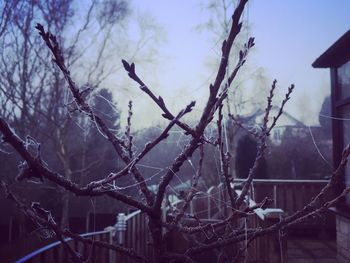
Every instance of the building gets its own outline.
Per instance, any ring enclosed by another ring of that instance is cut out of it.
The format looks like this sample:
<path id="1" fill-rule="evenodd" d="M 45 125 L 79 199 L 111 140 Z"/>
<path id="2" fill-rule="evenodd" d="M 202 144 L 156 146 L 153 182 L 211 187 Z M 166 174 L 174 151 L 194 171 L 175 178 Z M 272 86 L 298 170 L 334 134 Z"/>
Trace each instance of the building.
<path id="1" fill-rule="evenodd" d="M 290 114 L 288 112 L 284 111 L 278 120 L 276 126 L 272 129 L 270 137 L 271 142 L 275 145 L 280 145 L 282 142 L 283 135 L 287 130 L 295 137 L 304 137 L 310 134 L 307 126 L 302 122 L 297 119 Z M 260 110 L 255 116 L 254 123 L 261 125 L 263 124 L 263 119 L 265 115 L 265 110 Z M 269 123 L 272 123 L 274 117 L 278 115 L 280 108 L 276 106 L 273 106 L 270 111 L 269 118 Z"/>
<path id="2" fill-rule="evenodd" d="M 316 59 L 312 66 L 316 68 L 330 68 L 331 88 L 331 103 L 332 111 L 333 155 L 334 167 L 337 167 L 341 159 L 342 149 L 350 143 L 350 30 L 349 30 L 320 56 L 320 57 Z M 348 196 L 335 208 L 331 210 L 336 213 L 337 229 L 337 247 L 339 259 L 349 263 L 350 259 L 350 196 Z M 348 163 L 343 172 L 342 177 L 336 189 L 337 193 L 350 186 L 350 166 Z"/>
<path id="3" fill-rule="evenodd" d="M 280 145 L 282 141 L 283 134 L 288 130 L 296 137 L 304 137 L 308 135 L 309 131 L 308 127 L 302 122 L 297 119 L 290 114 L 284 111 L 278 120 L 275 127 L 272 130 L 269 138 L 274 145 Z M 253 132 L 257 132 L 263 124 L 263 120 L 265 115 L 265 109 L 258 109 L 258 110 L 248 115 L 244 115 L 236 117 L 236 120 L 249 130 Z M 280 108 L 276 106 L 273 106 L 270 111 L 269 118 L 269 124 L 271 124 L 274 117 L 278 115 Z M 247 132 L 241 129 L 239 133 L 235 134 L 235 144 L 237 144 L 237 141 L 243 136 L 247 134 Z M 311 127 L 314 129 L 320 127 Z"/>

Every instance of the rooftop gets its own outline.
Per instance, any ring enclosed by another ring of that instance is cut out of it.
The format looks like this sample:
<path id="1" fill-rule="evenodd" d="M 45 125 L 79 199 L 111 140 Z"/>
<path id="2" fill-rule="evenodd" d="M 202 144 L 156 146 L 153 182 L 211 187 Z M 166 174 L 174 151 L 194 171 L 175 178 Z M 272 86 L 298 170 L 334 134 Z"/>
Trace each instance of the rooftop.
<path id="1" fill-rule="evenodd" d="M 319 57 L 313 62 L 312 66 L 315 68 L 333 68 L 341 66 L 341 65 L 350 60 L 350 30 L 349 30 L 341 37 Z"/>

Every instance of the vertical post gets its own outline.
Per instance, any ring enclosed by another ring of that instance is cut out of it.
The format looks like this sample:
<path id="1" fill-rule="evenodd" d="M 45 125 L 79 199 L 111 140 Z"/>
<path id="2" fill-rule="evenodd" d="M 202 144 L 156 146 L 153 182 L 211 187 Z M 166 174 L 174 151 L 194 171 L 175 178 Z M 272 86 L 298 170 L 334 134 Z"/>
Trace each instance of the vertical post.
<path id="1" fill-rule="evenodd" d="M 88 212 L 86 218 L 86 232 L 89 232 L 90 218 L 90 212 Z"/>
<path id="2" fill-rule="evenodd" d="M 213 209 L 215 209 L 215 206 L 212 208 L 211 202 L 212 204 L 211 199 L 214 192 L 215 194 L 215 187 L 213 186 L 209 188 L 207 192 L 207 199 L 208 207 L 207 205 L 208 209 L 208 219 L 211 219 L 212 212 L 210 211 Z"/>
<path id="3" fill-rule="evenodd" d="M 258 252 L 264 258 L 262 258 L 265 262 L 274 263 L 281 263 L 286 262 L 287 243 L 287 239 L 286 234 L 283 230 L 278 231 L 278 232 L 266 235 L 264 239 L 257 239 L 265 243 L 260 247 L 264 249 Z M 264 210 L 264 219 L 260 222 L 260 226 L 264 227 L 268 227 L 278 222 L 285 216 L 285 212 L 281 209 L 275 208 L 268 208 Z"/>
<path id="4" fill-rule="evenodd" d="M 108 261 L 109 263 L 112 262 L 112 263 L 116 262 L 116 252 L 112 250 L 109 250 Z M 111 244 L 113 244 L 113 231 L 110 231 L 108 237 L 109 240 L 107 241 Z"/>
<path id="5" fill-rule="evenodd" d="M 207 201 L 208 215 L 207 214 L 208 219 L 211 219 L 211 201 L 210 196 L 211 198 L 210 194 L 212 193 L 208 193 L 207 197 Z"/>
<path id="6" fill-rule="evenodd" d="M 218 207 L 219 213 L 221 213 L 223 200 L 222 201 L 221 187 L 222 183 L 220 183 L 217 188 L 218 198 L 218 203 L 219 201 Z"/>
<path id="7" fill-rule="evenodd" d="M 116 228 L 116 237 L 118 244 L 119 245 L 123 245 L 125 241 L 126 223 L 126 217 L 124 213 L 119 213 L 117 217 L 117 222 L 115 226 Z"/>
<path id="8" fill-rule="evenodd" d="M 277 185 L 275 184 L 274 183 L 273 188 L 274 194 L 273 192 L 274 200 L 274 208 L 277 208 Z"/>
<path id="9" fill-rule="evenodd" d="M 126 215 L 123 213 L 118 213 L 117 218 L 117 222 L 115 225 L 115 236 L 117 244 L 121 246 L 125 245 L 125 237 L 127 225 L 126 224 Z M 119 253 L 117 253 L 114 251 L 110 250 L 109 253 L 109 262 L 116 262 L 116 256 L 120 257 Z M 111 231 L 109 237 L 109 241 L 112 245 L 113 241 L 113 231 Z"/>
<path id="10" fill-rule="evenodd" d="M 190 214 L 193 215 L 194 215 L 194 208 L 193 205 L 194 207 L 193 201 L 194 203 L 194 197 L 190 202 Z"/>
<path id="11" fill-rule="evenodd" d="M 165 196 L 162 202 L 161 208 L 162 212 L 162 216 L 161 217 L 163 222 L 166 222 L 167 208 L 167 196 Z M 162 235 L 164 235 L 165 231 L 165 229 L 166 228 L 162 227 Z"/>

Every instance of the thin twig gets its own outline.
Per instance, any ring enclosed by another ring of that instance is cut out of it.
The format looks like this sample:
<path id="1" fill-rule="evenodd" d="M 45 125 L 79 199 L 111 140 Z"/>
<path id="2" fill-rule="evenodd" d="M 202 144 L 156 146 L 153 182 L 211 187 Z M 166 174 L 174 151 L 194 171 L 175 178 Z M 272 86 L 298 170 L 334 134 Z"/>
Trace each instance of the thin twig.
<path id="1" fill-rule="evenodd" d="M 132 111 L 132 102 L 130 99 L 128 106 L 128 111 L 127 124 L 125 134 L 127 140 L 126 147 L 127 145 L 127 149 L 129 156 L 129 158 L 132 159 L 133 157 L 133 153 L 132 149 L 133 143 L 132 144 L 133 137 L 131 134 L 131 119 L 133 114 Z"/>
<path id="2" fill-rule="evenodd" d="M 294 84 L 289 87 L 284 100 L 283 100 L 279 111 L 277 115 L 273 119 L 272 124 L 268 128 L 269 116 L 270 112 L 272 108 L 272 99 L 274 95 L 274 91 L 276 87 L 276 80 L 274 80 L 271 87 L 269 95 L 267 98 L 267 106 L 265 110 L 265 113 L 261 130 L 260 134 L 258 136 L 258 148 L 257 155 L 255 159 L 252 167 L 249 172 L 247 179 L 244 184 L 242 191 L 235 203 L 235 207 L 239 207 L 242 203 L 244 199 L 248 192 L 254 177 L 258 170 L 261 161 L 263 160 L 266 148 L 266 142 L 267 138 L 270 134 L 271 129 L 276 125 L 277 121 L 282 114 L 283 113 L 283 109 L 285 105 L 290 98 L 290 95 L 294 88 Z"/>
<path id="3" fill-rule="evenodd" d="M 221 173 L 225 183 L 226 189 L 227 192 L 229 196 L 232 209 L 233 212 L 234 210 L 235 204 L 236 194 L 231 186 L 232 178 L 230 174 L 229 173 L 230 157 L 230 153 L 228 152 L 224 153 L 224 144 L 222 140 L 222 124 L 223 116 L 222 111 L 223 105 L 222 103 L 219 107 L 217 124 L 218 130 L 218 145 L 220 153 L 221 163 Z"/>
<path id="4" fill-rule="evenodd" d="M 166 106 L 165 102 L 161 96 L 157 97 L 154 94 L 144 82 L 140 79 L 135 70 L 135 64 L 133 63 L 129 64 L 126 60 L 122 60 L 123 65 L 125 70 L 128 72 L 128 76 L 140 85 L 140 89 L 148 95 L 159 107 L 163 112 L 162 116 L 166 119 L 171 120 L 173 120 L 175 117 L 169 110 Z M 194 130 L 188 126 L 188 125 L 177 120 L 175 123 L 189 134 L 194 135 Z"/>
<path id="5" fill-rule="evenodd" d="M 196 193 L 198 192 L 197 187 L 198 181 L 202 174 L 202 168 L 204 156 L 204 147 L 202 144 L 200 147 L 200 156 L 199 165 L 197 171 L 194 175 L 192 179 L 192 183 L 190 191 L 187 194 L 184 201 L 185 201 L 179 213 L 178 213 L 173 221 L 173 224 L 177 224 L 181 219 L 184 216 L 185 212 L 195 196 Z"/>

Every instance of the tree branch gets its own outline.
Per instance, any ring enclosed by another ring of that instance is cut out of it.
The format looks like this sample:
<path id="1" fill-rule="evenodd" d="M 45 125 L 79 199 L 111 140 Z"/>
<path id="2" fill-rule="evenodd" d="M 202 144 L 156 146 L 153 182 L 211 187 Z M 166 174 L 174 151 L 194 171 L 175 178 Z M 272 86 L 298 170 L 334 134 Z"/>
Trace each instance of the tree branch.
<path id="1" fill-rule="evenodd" d="M 25 144 L 13 131 L 2 117 L 0 117 L 0 130 L 3 135 L 3 140 L 11 145 L 27 163 L 30 169 L 29 171 L 32 175 L 37 177 L 40 176 L 49 180 L 53 182 L 67 190 L 81 196 L 97 196 L 105 194 L 105 191 L 101 191 L 89 188 L 81 188 L 76 184 L 57 173 L 53 172 L 47 168 L 42 160 L 35 157 L 26 149 Z M 120 193 L 114 192 L 113 193 L 107 192 L 108 195 L 131 206 L 134 206 L 151 215 L 153 215 L 153 211 L 147 206 L 135 200 L 129 196 Z"/>
<path id="2" fill-rule="evenodd" d="M 131 161 L 129 157 L 125 154 L 124 149 L 127 149 L 127 147 L 123 141 L 115 136 L 108 128 L 102 119 L 93 112 L 91 108 L 86 102 L 80 91 L 77 87 L 75 83 L 71 78 L 70 71 L 66 68 L 61 50 L 55 36 L 50 33 L 45 31 L 43 25 L 37 24 L 36 28 L 48 47 L 51 51 L 54 58 L 53 60 L 60 69 L 69 85 L 69 88 L 74 98 L 76 103 L 81 111 L 85 112 L 90 119 L 94 122 L 99 130 L 103 132 L 103 133 L 112 144 L 115 150 L 122 160 L 127 164 Z M 153 202 L 153 196 L 151 192 L 147 187 L 145 180 L 141 174 L 136 167 L 133 167 L 132 172 L 135 178 L 140 184 L 140 188 L 142 192 L 146 198 L 148 204 L 151 205 Z"/>

